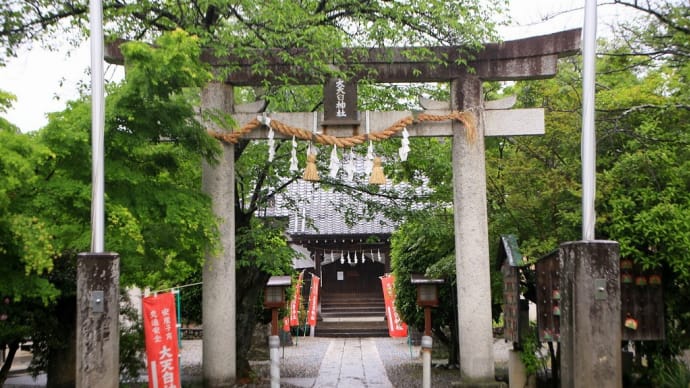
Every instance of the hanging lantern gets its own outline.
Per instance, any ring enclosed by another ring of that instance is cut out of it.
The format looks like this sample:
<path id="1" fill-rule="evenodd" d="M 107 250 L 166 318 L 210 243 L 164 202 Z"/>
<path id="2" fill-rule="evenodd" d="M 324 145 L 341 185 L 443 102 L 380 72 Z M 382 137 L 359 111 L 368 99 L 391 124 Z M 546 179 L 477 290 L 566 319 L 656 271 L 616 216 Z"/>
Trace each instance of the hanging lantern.
<path id="1" fill-rule="evenodd" d="M 382 185 L 386 184 L 386 179 L 381 165 L 381 161 L 380 157 L 375 157 L 373 161 L 373 167 L 371 175 L 369 181 L 370 184 L 375 184 Z"/>

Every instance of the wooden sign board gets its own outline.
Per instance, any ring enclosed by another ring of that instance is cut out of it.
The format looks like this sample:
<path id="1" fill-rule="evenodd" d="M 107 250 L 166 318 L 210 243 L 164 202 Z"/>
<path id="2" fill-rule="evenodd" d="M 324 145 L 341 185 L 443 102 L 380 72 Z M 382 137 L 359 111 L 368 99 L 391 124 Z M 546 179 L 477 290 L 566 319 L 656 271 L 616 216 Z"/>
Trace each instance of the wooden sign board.
<path id="1" fill-rule="evenodd" d="M 536 264 L 537 313 L 537 321 L 539 340 L 544 342 L 560 341 L 560 301 L 561 297 L 560 286 L 560 279 L 561 271 L 558 250 L 540 259 Z"/>
<path id="2" fill-rule="evenodd" d="M 357 85 L 356 81 L 348 81 L 339 78 L 328 81 L 324 88 L 324 119 L 321 125 L 358 125 L 359 121 L 357 107 Z"/>
<path id="3" fill-rule="evenodd" d="M 632 260 L 622 259 L 621 264 L 621 311 L 622 339 L 626 341 L 665 340 L 665 334 L 664 305 L 662 287 L 662 277 L 660 273 L 643 271 L 640 267 L 632 264 Z"/>

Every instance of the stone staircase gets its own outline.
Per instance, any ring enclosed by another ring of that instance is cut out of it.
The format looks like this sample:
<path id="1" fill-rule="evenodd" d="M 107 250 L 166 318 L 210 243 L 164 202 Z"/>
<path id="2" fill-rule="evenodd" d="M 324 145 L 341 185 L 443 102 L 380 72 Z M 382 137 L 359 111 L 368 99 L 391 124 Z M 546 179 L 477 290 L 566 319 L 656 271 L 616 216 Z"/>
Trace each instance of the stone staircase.
<path id="1" fill-rule="evenodd" d="M 385 317 L 385 307 L 382 293 L 362 293 L 358 294 L 334 293 L 322 295 L 320 319 L 316 327 L 315 335 L 321 337 L 388 337 L 388 332 Z"/>

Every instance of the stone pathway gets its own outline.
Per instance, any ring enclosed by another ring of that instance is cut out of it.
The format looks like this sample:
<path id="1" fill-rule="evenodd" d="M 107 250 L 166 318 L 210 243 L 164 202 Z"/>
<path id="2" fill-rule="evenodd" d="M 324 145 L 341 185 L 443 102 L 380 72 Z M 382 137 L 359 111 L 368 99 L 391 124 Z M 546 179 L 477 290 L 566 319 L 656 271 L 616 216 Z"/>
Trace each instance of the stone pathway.
<path id="1" fill-rule="evenodd" d="M 380 358 L 374 341 L 370 338 L 346 338 L 344 339 L 333 339 L 330 344 L 320 367 L 318 377 L 312 387 L 345 388 L 356 388 L 360 387 L 373 388 L 389 388 L 393 386 L 387 377 L 384 366 Z"/>

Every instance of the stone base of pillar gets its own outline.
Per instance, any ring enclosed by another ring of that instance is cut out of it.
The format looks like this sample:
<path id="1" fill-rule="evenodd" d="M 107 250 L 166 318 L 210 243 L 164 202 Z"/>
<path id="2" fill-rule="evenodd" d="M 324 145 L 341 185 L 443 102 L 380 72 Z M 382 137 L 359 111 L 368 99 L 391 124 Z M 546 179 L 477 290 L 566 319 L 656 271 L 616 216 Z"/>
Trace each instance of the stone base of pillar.
<path id="1" fill-rule="evenodd" d="M 77 262 L 77 332 L 76 387 L 92 387 L 117 388 L 119 384 L 119 336 L 111 333 L 119 333 L 119 254 L 110 252 L 100 253 L 78 253 Z"/>
<path id="2" fill-rule="evenodd" d="M 619 244 L 613 241 L 600 241 L 579 241 L 563 243 L 560 247 L 559 258 L 562 267 L 561 284 L 561 299 L 560 346 L 562 346 L 561 359 L 561 379 L 563 388 L 587 388 L 591 387 L 610 388 L 618 388 L 622 386 L 620 277 Z"/>
<path id="3" fill-rule="evenodd" d="M 520 357 L 520 351 L 514 350 L 509 350 L 509 357 L 508 365 L 509 375 L 509 388 L 532 388 L 536 386 L 536 380 L 534 377 L 531 379 L 527 376 L 524 365 Z"/>

